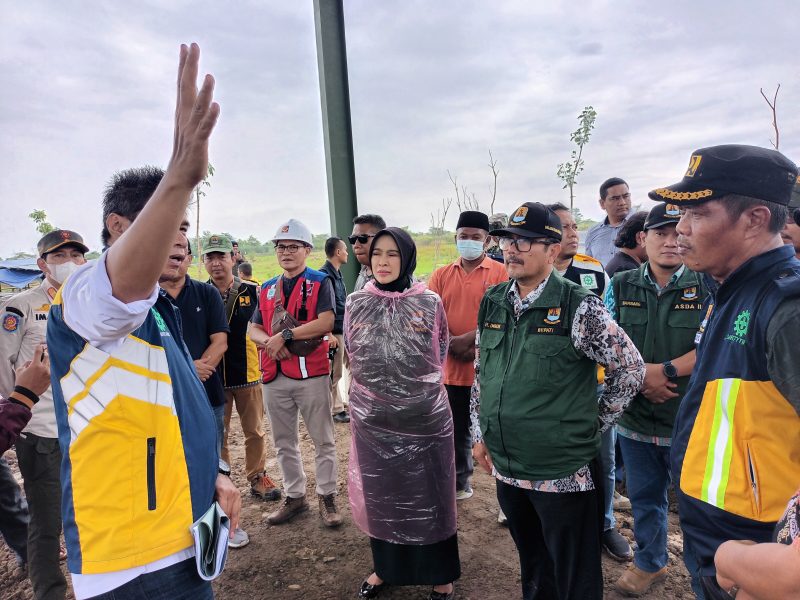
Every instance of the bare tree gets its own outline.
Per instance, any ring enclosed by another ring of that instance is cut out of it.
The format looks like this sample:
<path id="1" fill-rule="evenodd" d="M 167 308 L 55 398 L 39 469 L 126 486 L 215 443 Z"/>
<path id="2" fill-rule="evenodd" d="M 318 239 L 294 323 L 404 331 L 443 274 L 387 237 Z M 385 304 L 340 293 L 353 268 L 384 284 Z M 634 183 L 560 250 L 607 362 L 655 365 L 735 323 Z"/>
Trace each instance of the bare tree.
<path id="1" fill-rule="evenodd" d="M 489 154 L 490 160 L 488 165 L 492 172 L 493 182 L 491 192 L 491 198 L 489 215 L 494 214 L 494 207 L 496 198 L 497 184 L 497 180 L 499 172 L 497 168 L 497 161 L 493 157 L 491 150 L 489 148 Z"/>
<path id="2" fill-rule="evenodd" d="M 206 194 L 202 187 L 211 187 L 210 178 L 214 176 L 215 170 L 212 164 L 209 161 L 206 177 L 195 187 L 195 200 L 191 203 L 196 206 L 196 233 L 195 238 L 196 242 L 195 247 L 196 257 L 198 261 L 197 269 L 198 273 L 198 278 L 202 278 L 201 263 L 202 251 L 200 237 L 200 198 Z"/>
<path id="3" fill-rule="evenodd" d="M 454 188 L 456 197 L 455 198 L 456 206 L 460 212 L 471 210 L 479 211 L 479 202 L 475 194 L 468 191 L 467 187 L 463 185 L 459 188 L 457 181 L 457 177 L 452 176 L 448 169 L 447 174 Z"/>
<path id="4" fill-rule="evenodd" d="M 777 114 L 776 107 L 778 94 L 781 86 L 779 82 L 778 84 L 771 103 L 769 99 L 765 94 L 762 87 L 760 89 L 760 93 L 770 108 L 772 113 L 772 123 L 775 133 L 775 141 L 771 143 L 776 150 L 779 150 L 779 146 L 780 136 L 777 121 Z"/>

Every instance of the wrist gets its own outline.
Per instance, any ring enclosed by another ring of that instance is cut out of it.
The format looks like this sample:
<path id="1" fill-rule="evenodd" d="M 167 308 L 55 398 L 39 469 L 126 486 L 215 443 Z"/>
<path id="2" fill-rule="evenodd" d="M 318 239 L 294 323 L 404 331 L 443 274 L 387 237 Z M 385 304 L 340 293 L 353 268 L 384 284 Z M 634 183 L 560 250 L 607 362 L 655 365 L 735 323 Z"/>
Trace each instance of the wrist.
<path id="1" fill-rule="evenodd" d="M 671 361 L 666 361 L 662 363 L 662 372 L 664 376 L 671 380 L 675 379 L 679 376 L 676 368 Z"/>
<path id="2" fill-rule="evenodd" d="M 8 397 L 8 401 L 24 406 L 30 410 L 32 410 L 34 404 L 31 400 L 24 396 L 13 391 Z"/>
<path id="3" fill-rule="evenodd" d="M 39 396 L 31 390 L 26 387 L 20 385 L 16 385 L 13 390 L 12 394 L 16 399 L 21 400 L 26 404 L 30 403 L 31 407 L 39 401 Z"/>

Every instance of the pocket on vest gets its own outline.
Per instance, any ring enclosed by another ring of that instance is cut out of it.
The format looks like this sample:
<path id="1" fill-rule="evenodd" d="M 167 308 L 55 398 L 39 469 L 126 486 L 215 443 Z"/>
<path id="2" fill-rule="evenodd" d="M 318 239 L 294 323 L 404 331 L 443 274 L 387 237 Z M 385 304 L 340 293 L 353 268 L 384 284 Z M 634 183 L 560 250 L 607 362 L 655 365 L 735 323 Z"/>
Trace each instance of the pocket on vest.
<path id="1" fill-rule="evenodd" d="M 566 336 L 533 336 L 526 341 L 524 346 L 525 354 L 521 378 L 527 381 L 539 383 L 549 383 L 558 384 L 551 380 L 556 374 L 556 357 L 572 347 L 570 338 Z M 563 370 L 566 361 L 559 360 L 557 366 Z"/>

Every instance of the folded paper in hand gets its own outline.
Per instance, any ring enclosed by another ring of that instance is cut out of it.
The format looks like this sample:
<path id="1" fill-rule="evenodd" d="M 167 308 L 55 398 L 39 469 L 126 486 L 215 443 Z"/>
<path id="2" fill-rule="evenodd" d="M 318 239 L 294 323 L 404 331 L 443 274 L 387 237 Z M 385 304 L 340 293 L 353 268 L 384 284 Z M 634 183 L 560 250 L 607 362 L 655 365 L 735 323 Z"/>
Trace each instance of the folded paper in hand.
<path id="1" fill-rule="evenodd" d="M 194 539 L 195 556 L 198 574 L 206 581 L 211 581 L 220 575 L 224 568 L 228 550 L 228 541 L 230 530 L 230 520 L 220 506 L 218 502 L 214 502 L 208 511 L 191 526 L 190 530 Z"/>

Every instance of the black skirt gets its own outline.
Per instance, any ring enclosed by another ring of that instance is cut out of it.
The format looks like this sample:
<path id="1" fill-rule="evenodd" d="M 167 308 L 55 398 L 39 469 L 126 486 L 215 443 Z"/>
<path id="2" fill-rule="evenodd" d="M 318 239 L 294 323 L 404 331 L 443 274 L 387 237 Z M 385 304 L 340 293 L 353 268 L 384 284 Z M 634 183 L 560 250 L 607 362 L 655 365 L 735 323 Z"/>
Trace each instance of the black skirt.
<path id="1" fill-rule="evenodd" d="M 430 545 L 407 545 L 388 542 L 374 538 L 370 538 L 375 573 L 386 583 L 399 586 L 410 585 L 445 585 L 458 579 L 461 573 L 457 539 L 457 534 L 447 539 Z"/>

